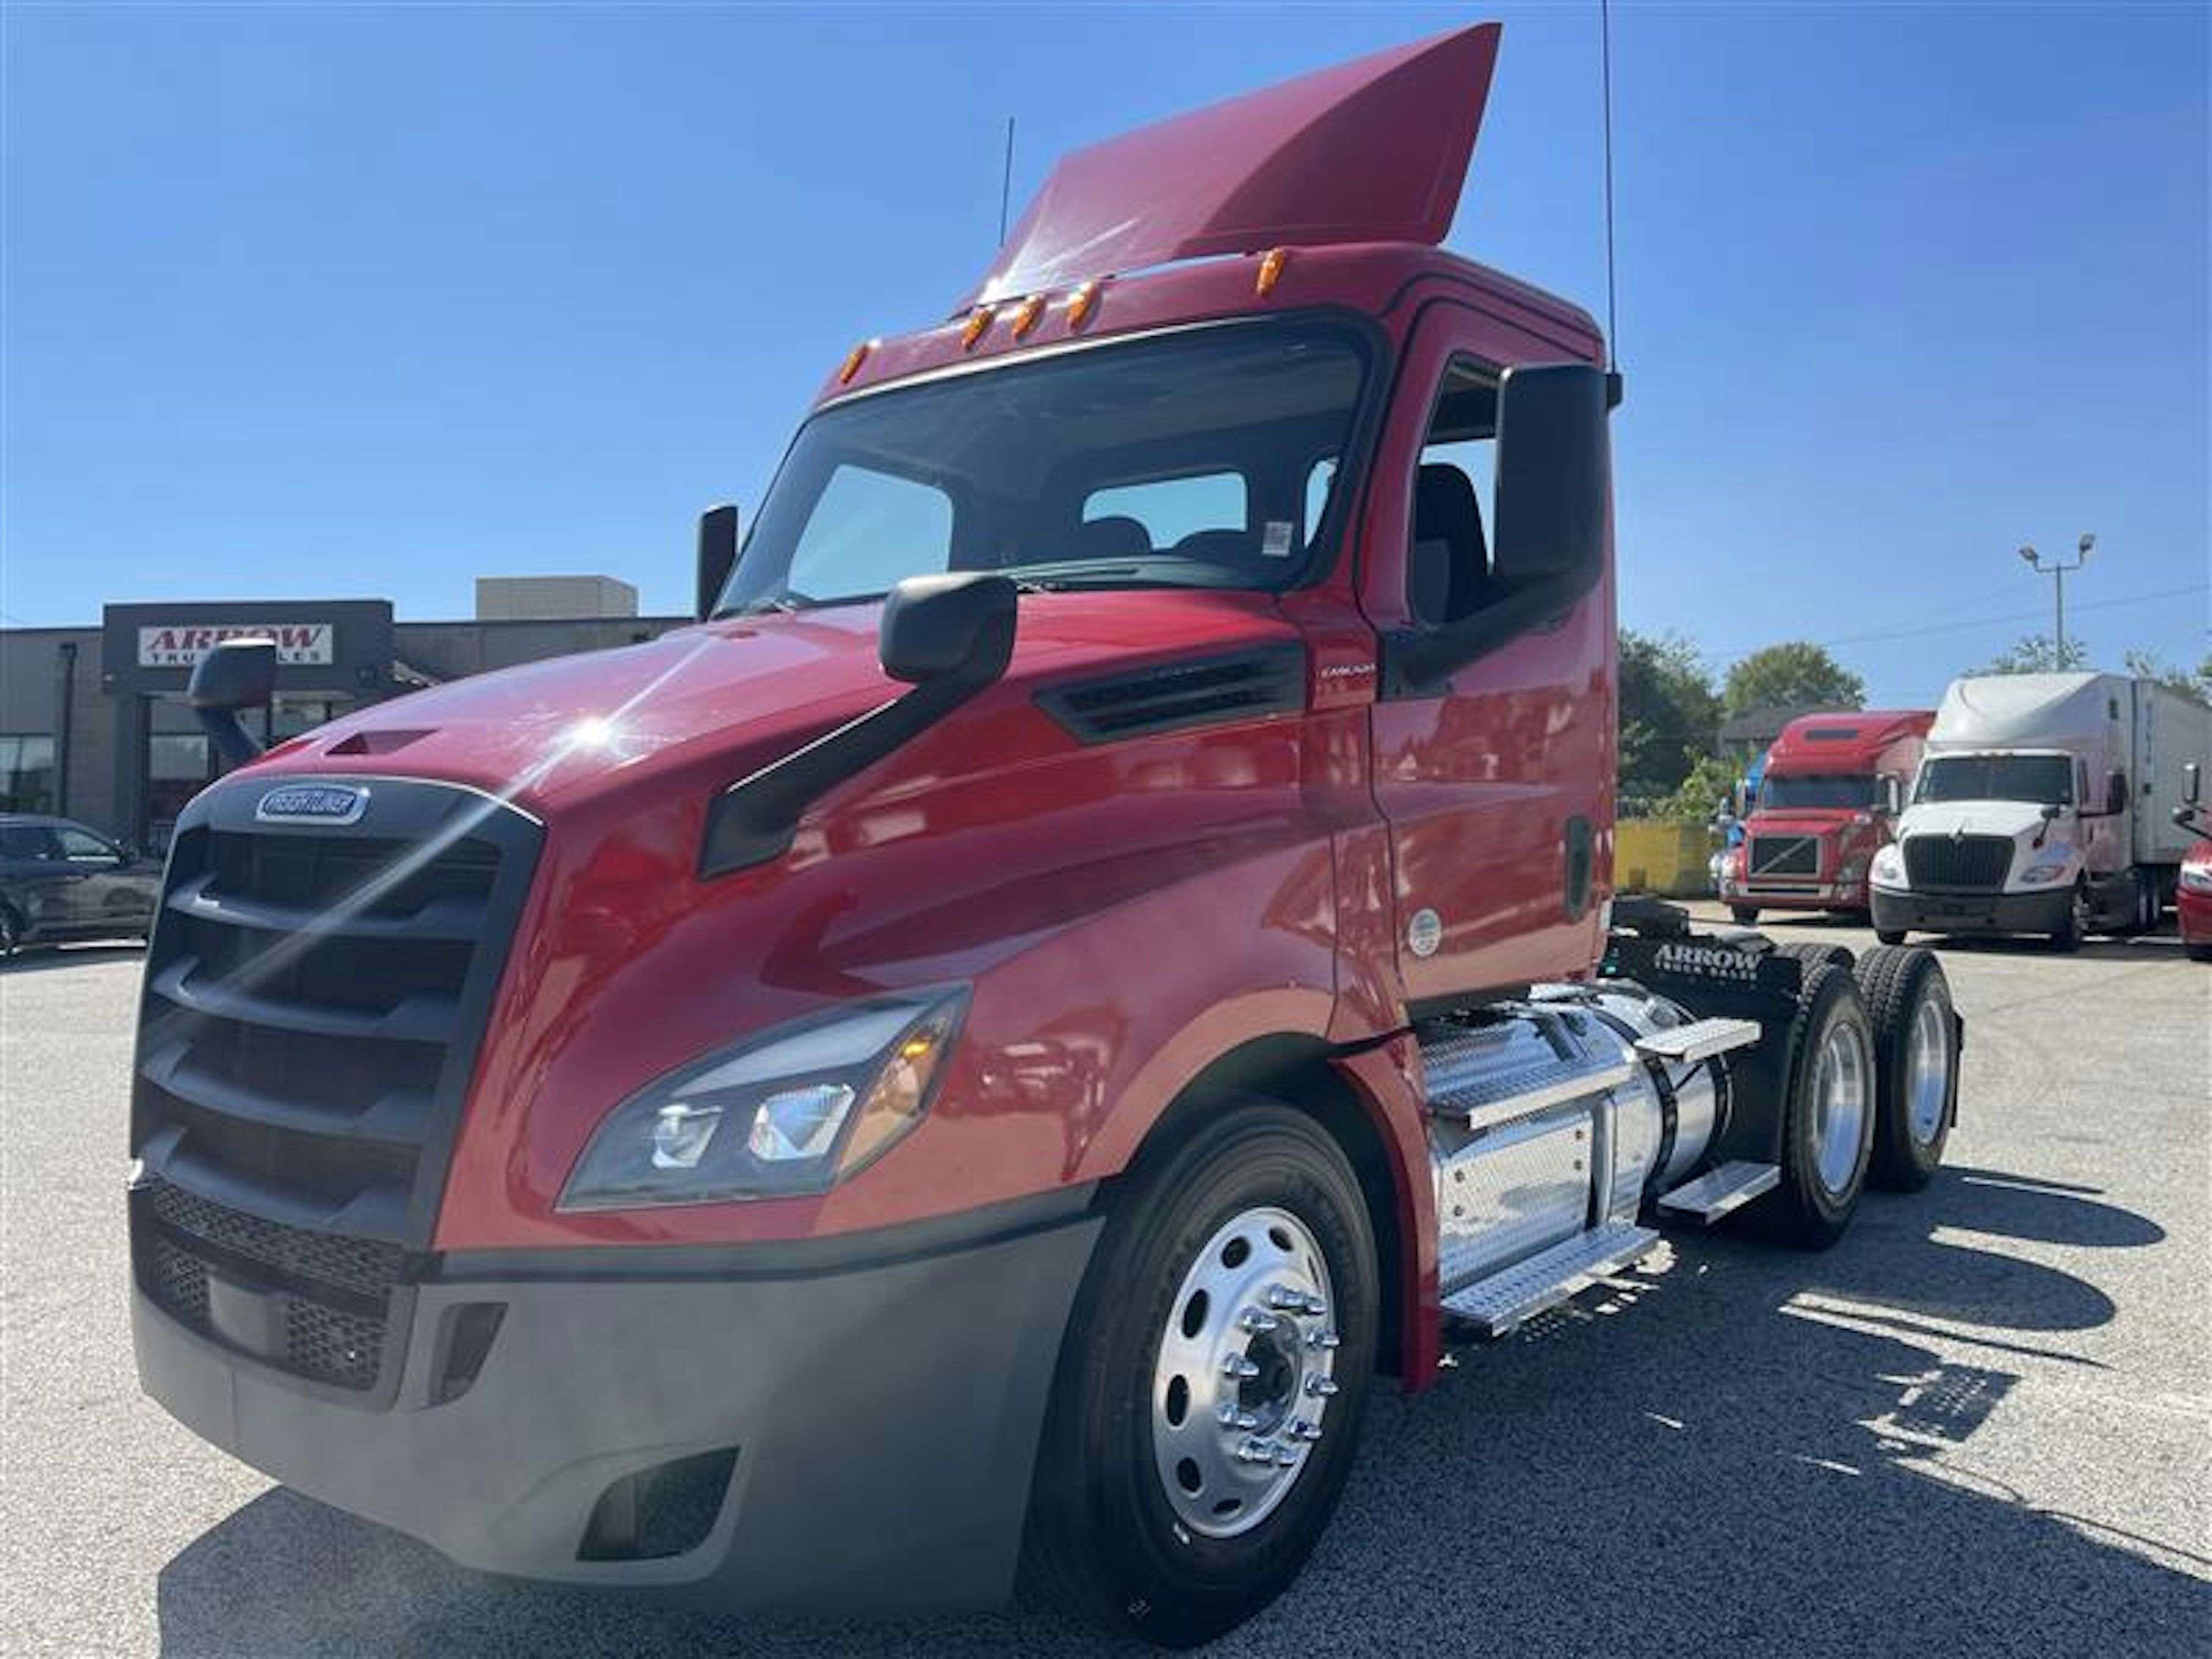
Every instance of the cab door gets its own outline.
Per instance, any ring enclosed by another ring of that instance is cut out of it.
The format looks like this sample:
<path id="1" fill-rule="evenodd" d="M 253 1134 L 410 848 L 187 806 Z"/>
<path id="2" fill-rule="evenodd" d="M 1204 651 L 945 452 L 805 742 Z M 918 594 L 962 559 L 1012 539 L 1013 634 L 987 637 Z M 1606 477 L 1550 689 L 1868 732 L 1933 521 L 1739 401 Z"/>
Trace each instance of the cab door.
<path id="1" fill-rule="evenodd" d="M 1385 638 L 1385 666 L 1372 720 L 1375 798 L 1389 829 L 1399 963 L 1409 997 L 1418 1005 L 1589 972 L 1598 954 L 1601 906 L 1608 889 L 1614 757 L 1613 625 L 1609 508 L 1599 504 L 1588 568 L 1569 574 L 1547 568 L 1542 549 L 1492 540 L 1504 364 L 1516 359 L 1565 362 L 1573 356 L 1483 311 L 1437 303 L 1423 314 L 1401 368 L 1402 395 L 1379 446 L 1362 575 L 1362 604 Z M 1389 666 L 1433 635 L 1468 653 L 1443 677 L 1412 680 Z M 1516 438 L 1516 462 L 1532 459 L 1537 440 Z M 1542 491 L 1520 488 L 1523 504 Z"/>

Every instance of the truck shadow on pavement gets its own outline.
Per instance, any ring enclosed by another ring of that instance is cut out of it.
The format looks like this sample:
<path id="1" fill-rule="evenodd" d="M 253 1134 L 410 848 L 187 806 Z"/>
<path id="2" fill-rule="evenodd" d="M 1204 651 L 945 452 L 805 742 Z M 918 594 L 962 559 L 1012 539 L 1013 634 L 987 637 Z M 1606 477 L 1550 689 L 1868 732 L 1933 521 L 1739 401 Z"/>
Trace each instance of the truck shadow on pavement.
<path id="1" fill-rule="evenodd" d="M 2084 1190 L 1956 1169 L 1918 1198 L 1869 1197 L 1849 1239 L 1825 1255 L 1796 1255 L 1734 1235 L 1679 1235 L 1644 1267 L 1481 1351 L 1425 1395 L 1377 1393 L 1350 1490 L 1311 1565 L 1291 1593 L 1213 1652 L 1451 1652 L 1559 1656 L 1785 1650 L 1796 1656 L 2051 1652 L 2197 1655 L 2212 1620 L 2212 1564 L 2182 1540 L 2134 1537 L 2031 1500 L 1978 1465 L 1972 1441 L 2033 1365 L 2105 1369 L 2075 1341 L 2112 1320 L 2114 1304 L 2092 1283 L 1957 1237 L 2128 1249 L 2160 1242 L 2160 1228 Z M 744 1622 L 495 1580 L 457 1569 L 424 1547 L 279 1489 L 246 1504 L 168 1562 L 157 1588 L 163 1651 L 170 1656 L 288 1655 L 1035 1654 L 1119 1651 L 1086 1629 L 1033 1613 L 872 1625 Z"/>
<path id="2" fill-rule="evenodd" d="M 33 945 L 0 959 L 0 977 L 30 974 L 113 961 L 136 960 L 143 957 L 146 948 L 142 941 L 133 940 L 65 945 Z"/>

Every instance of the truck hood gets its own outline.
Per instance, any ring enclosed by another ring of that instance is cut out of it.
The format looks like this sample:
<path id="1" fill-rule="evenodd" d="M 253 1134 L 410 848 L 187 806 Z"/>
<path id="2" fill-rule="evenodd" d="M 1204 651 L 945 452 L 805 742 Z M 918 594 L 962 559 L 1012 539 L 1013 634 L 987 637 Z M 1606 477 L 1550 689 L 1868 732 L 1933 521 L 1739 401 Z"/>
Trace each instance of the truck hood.
<path id="1" fill-rule="evenodd" d="M 1871 826 L 1871 817 L 1852 810 L 1800 810 L 1753 814 L 1746 823 L 1748 832 L 1755 836 L 1790 835 L 1820 836 Z"/>
<path id="2" fill-rule="evenodd" d="M 2031 803 L 2004 801 L 1945 802 L 1913 805 L 1902 815 L 1898 828 L 1899 837 L 1959 834 L 2002 836 L 2018 841 L 2028 841 L 2046 826 L 2039 808 Z M 2061 825 L 2050 825 L 2054 837 L 2059 836 Z"/>
<path id="3" fill-rule="evenodd" d="M 884 674 L 877 656 L 879 603 L 723 621 L 676 630 L 641 645 L 563 657 L 471 677 L 372 706 L 270 750 L 246 775 L 313 774 L 417 777 L 459 783 L 532 808 L 618 785 L 664 769 L 726 762 L 732 781 L 908 689 Z M 1290 635 L 1291 630 L 1265 594 L 1149 591 L 1030 595 L 1022 599 L 1015 658 L 1006 678 L 1016 687 L 1098 660 L 1154 659 Z"/>

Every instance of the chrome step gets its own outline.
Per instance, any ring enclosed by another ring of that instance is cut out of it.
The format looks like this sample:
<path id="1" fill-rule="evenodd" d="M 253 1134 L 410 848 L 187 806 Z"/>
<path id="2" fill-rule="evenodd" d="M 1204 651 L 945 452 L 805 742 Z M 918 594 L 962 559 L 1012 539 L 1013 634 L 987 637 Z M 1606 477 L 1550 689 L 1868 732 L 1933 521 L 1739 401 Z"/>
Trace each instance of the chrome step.
<path id="1" fill-rule="evenodd" d="M 1656 1030 L 1636 1041 L 1636 1049 L 1644 1059 L 1673 1064 L 1692 1063 L 1758 1042 L 1762 1030 L 1757 1021 L 1717 1016 Z"/>
<path id="2" fill-rule="evenodd" d="M 1638 1261 L 1659 1242 L 1659 1233 L 1629 1222 L 1611 1222 L 1545 1250 L 1513 1267 L 1452 1291 L 1443 1298 L 1441 1307 L 1449 1319 L 1464 1322 L 1481 1337 L 1498 1338 L 1596 1281 Z"/>
<path id="3" fill-rule="evenodd" d="M 1691 1218 L 1708 1226 L 1779 1185 L 1781 1172 L 1778 1164 L 1737 1160 L 1725 1163 L 1660 1197 L 1656 1206 L 1662 1214 Z"/>
<path id="4" fill-rule="evenodd" d="M 1421 1046 L 1430 1112 L 1460 1120 L 1479 1132 L 1626 1084 L 1635 1072 L 1637 1062 L 1612 1044 L 1588 1048 L 1553 1016 L 1501 1021 Z"/>

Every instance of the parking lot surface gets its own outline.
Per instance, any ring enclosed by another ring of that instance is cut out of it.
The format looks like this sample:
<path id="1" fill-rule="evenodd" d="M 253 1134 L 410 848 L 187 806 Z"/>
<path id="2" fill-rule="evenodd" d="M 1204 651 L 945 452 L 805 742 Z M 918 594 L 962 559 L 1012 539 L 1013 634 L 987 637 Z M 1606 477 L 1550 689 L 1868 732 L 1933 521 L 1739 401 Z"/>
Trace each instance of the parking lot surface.
<path id="1" fill-rule="evenodd" d="M 1812 1655 L 2203 1655 L 2212 1648 L 2212 970 L 2185 962 L 2170 935 L 2054 957 L 2029 943 L 1946 946 L 1942 955 L 1969 1026 L 1961 1119 L 1943 1176 L 1918 1196 L 1870 1195 L 1848 1238 L 1825 1255 L 1791 1254 L 1731 1233 L 1679 1234 L 1644 1267 L 1486 1350 L 1420 1396 L 1378 1394 L 1346 1501 L 1294 1590 L 1215 1650 L 1224 1653 L 1448 1651 L 1517 1656 L 1778 1650 Z M 127 1332 L 122 1172 L 136 951 L 86 948 L 0 963 L 1 1337 L 0 1647 L 13 1655 L 1024 1654 L 1101 1650 L 1089 1632 L 1036 1615 L 871 1625 L 764 1625 L 676 1613 L 479 1577 L 426 1548 L 281 1489 L 189 1436 L 137 1393 Z M 1849 927 L 1782 924 L 1778 936 L 1871 943 Z"/>

